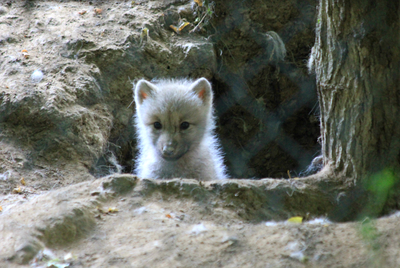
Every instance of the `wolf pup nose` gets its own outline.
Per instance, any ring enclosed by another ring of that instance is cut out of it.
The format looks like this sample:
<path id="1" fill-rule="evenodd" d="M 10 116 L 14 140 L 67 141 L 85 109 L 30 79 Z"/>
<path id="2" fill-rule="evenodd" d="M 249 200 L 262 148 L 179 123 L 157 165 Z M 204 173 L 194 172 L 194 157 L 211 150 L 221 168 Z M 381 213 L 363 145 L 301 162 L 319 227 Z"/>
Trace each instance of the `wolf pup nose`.
<path id="1" fill-rule="evenodd" d="M 213 114 L 213 94 L 210 83 L 204 77 L 194 81 L 184 79 L 178 80 L 162 80 L 152 83 L 142 79 L 137 83 L 134 91 L 136 107 L 135 123 L 138 141 L 139 154 L 136 160 L 135 172 L 139 177 L 160 179 L 181 178 L 192 178 L 200 180 L 211 180 L 227 178 L 226 171 L 217 139 L 214 133 L 215 124 Z"/>

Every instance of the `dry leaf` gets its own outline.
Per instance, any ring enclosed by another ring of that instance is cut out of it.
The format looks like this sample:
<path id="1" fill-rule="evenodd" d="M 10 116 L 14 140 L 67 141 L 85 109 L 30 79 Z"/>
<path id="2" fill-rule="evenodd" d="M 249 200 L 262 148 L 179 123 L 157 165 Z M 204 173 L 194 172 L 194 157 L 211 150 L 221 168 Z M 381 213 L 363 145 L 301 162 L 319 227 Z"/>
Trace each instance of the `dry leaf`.
<path id="1" fill-rule="evenodd" d="M 13 194 L 17 194 L 21 193 L 22 189 L 21 191 L 21 187 L 17 187 L 19 188 L 14 188 L 12 191 Z"/>
<path id="2" fill-rule="evenodd" d="M 303 217 L 299 216 L 295 216 L 297 217 L 292 217 L 287 220 L 287 222 L 292 223 L 296 223 L 298 224 L 302 223 L 303 219 Z"/>
<path id="3" fill-rule="evenodd" d="M 178 30 L 176 26 L 172 25 L 168 26 L 175 31 L 177 34 L 178 32 Z"/>
<path id="4" fill-rule="evenodd" d="M 109 209 L 108 207 L 108 212 L 110 213 L 114 213 L 118 212 L 118 209 L 114 207 L 110 207 Z"/>
<path id="5" fill-rule="evenodd" d="M 0 211 L 1 213 L 3 209 L 1 205 L 0 207 Z"/>
<path id="6" fill-rule="evenodd" d="M 166 214 L 166 217 L 170 219 L 174 218 L 169 214 Z"/>
<path id="7" fill-rule="evenodd" d="M 23 177 L 20 179 L 21 184 L 25 186 L 26 184 L 26 183 Z"/>
<path id="8" fill-rule="evenodd" d="M 87 13 L 86 9 L 85 11 L 82 11 L 78 13 L 81 15 L 83 15 Z"/>
<path id="9" fill-rule="evenodd" d="M 193 1 L 199 5 L 197 6 L 201 6 L 199 7 L 203 6 L 203 1 L 201 0 L 195 0 Z"/>
<path id="10" fill-rule="evenodd" d="M 95 8 L 94 11 L 96 15 L 98 15 L 102 14 L 102 9 L 98 8 Z"/>
<path id="11" fill-rule="evenodd" d="M 183 29 L 187 26 L 191 24 L 188 22 L 183 22 L 177 27 L 173 25 L 170 25 L 170 28 L 174 30 L 177 34 L 180 34 Z"/>
<path id="12" fill-rule="evenodd" d="M 24 58 L 28 59 L 29 57 L 28 51 L 25 49 L 22 50 L 22 56 L 23 54 Z"/>
<path id="13" fill-rule="evenodd" d="M 148 35 L 149 31 L 149 29 L 147 28 L 143 28 L 141 34 L 141 38 L 142 38 Z"/>
<path id="14" fill-rule="evenodd" d="M 187 25 L 191 25 L 190 24 L 189 22 L 185 22 L 183 23 L 179 26 L 178 31 L 182 31 Z"/>

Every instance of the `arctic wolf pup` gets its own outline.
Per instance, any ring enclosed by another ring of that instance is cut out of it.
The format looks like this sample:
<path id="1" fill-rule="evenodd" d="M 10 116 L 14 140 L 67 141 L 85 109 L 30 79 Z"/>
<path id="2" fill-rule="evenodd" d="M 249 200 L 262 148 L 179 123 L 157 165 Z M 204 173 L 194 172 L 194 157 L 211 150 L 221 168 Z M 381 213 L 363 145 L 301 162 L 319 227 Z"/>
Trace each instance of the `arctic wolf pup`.
<path id="1" fill-rule="evenodd" d="M 136 173 L 139 177 L 160 179 L 179 178 L 192 178 L 200 180 L 209 180 L 222 179 L 226 177 L 225 168 L 217 140 L 213 132 L 215 128 L 213 114 L 213 95 L 210 84 L 204 77 L 193 82 L 189 80 L 162 80 L 155 84 L 141 79 L 137 84 L 135 90 L 136 116 L 135 121 L 138 139 L 139 155 L 136 161 Z"/>

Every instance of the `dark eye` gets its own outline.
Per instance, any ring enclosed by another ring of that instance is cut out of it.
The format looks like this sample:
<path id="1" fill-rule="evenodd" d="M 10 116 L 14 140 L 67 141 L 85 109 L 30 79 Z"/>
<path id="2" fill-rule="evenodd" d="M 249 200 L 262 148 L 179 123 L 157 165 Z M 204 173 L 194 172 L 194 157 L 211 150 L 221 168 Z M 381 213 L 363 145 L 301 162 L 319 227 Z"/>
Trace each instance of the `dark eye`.
<path id="1" fill-rule="evenodd" d="M 185 130 L 189 128 L 190 124 L 187 122 L 182 122 L 180 126 L 181 131 L 182 130 Z"/>
<path id="2" fill-rule="evenodd" d="M 158 130 L 162 128 L 162 124 L 160 122 L 156 122 L 153 124 L 154 128 Z"/>

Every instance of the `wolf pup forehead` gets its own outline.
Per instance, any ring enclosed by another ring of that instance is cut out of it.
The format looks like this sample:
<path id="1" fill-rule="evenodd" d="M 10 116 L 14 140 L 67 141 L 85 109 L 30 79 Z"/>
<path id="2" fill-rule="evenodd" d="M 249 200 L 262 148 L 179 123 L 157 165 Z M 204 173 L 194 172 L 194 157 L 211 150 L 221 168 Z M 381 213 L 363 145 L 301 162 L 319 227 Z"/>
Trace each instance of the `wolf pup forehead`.
<path id="1" fill-rule="evenodd" d="M 226 178 L 225 168 L 217 139 L 214 133 L 213 100 L 213 94 L 210 83 L 203 77 L 195 81 L 185 79 L 177 80 L 161 80 L 156 83 L 152 83 L 142 79 L 136 84 L 135 93 L 136 112 L 135 121 L 138 142 L 139 154 L 136 160 L 135 172 L 139 177 L 160 179 L 181 178 L 192 178 L 200 180 L 210 180 Z"/>

